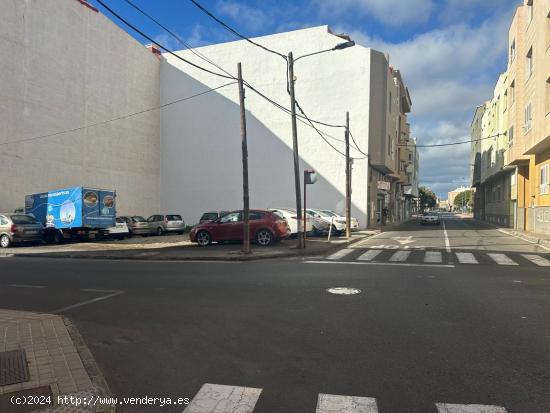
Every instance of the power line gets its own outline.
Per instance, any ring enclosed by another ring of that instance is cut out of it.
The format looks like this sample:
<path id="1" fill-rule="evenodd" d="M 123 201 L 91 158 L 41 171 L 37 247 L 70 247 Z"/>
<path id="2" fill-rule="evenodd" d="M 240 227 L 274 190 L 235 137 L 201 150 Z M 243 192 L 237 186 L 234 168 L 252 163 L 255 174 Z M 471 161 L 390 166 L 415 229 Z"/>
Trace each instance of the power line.
<path id="1" fill-rule="evenodd" d="M 100 4 L 114 16 L 119 20 L 136 32 L 173 56 L 182 61 L 198 69 L 211 74 L 228 79 L 235 79 L 234 76 L 228 76 L 212 71 L 194 63 L 176 54 L 172 51 L 158 42 L 153 39 L 135 26 L 130 23 L 118 14 L 108 6 L 101 0 L 95 0 Z"/>
<path id="2" fill-rule="evenodd" d="M 266 47 L 254 41 L 238 32 L 220 19 L 195 0 L 190 0 L 194 5 L 222 26 L 227 30 L 235 35 L 240 38 L 266 51 L 279 56 L 286 60 L 287 60 L 287 56 L 281 53 Z"/>
<path id="3" fill-rule="evenodd" d="M 352 133 L 350 129 L 349 132 L 349 133 L 352 139 L 353 144 L 354 142 L 355 147 L 359 152 L 367 157 L 368 157 L 368 154 L 363 151 L 359 148 L 359 146 L 356 142 Z"/>
<path id="4" fill-rule="evenodd" d="M 173 101 L 159 106 L 124 115 L 114 118 L 80 127 L 44 135 L 37 136 L 13 141 L 1 142 L 0 146 L 27 142 L 46 138 L 77 131 L 101 125 L 131 117 L 148 112 L 161 109 L 168 106 L 185 101 L 198 97 L 222 88 L 235 84 L 237 82 L 232 82 L 213 88 L 212 88 L 196 94 Z"/>
<path id="5" fill-rule="evenodd" d="M 496 138 L 502 136 L 506 136 L 508 132 L 503 132 L 505 133 L 501 133 L 487 137 L 478 139 L 473 139 L 465 141 L 449 143 L 442 144 L 422 145 L 414 145 L 417 147 L 422 148 L 439 147 L 452 146 L 471 143 L 488 139 Z M 408 144 L 399 144 L 399 146 L 408 146 Z"/>

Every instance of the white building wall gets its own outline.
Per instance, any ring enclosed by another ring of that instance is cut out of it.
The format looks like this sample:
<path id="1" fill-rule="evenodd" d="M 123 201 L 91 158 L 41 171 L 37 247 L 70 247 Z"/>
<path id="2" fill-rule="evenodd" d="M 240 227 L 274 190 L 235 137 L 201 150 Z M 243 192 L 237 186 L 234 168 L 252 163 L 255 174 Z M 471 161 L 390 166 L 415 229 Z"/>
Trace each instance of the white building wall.
<path id="1" fill-rule="evenodd" d="M 45 138 L 13 143 L 35 137 L 73 129 L 159 106 L 159 59 L 104 16 L 74 0 L 0 0 L 0 151 L 0 211 L 9 211 L 23 206 L 25 194 L 69 186 L 84 185 L 118 190 L 118 213 L 123 214 L 149 214 L 159 211 L 159 183 L 160 119 L 158 110 L 89 128 Z"/>
<path id="2" fill-rule="evenodd" d="M 189 223 L 197 222 L 202 212 L 206 210 L 242 208 L 242 172 L 238 96 L 238 89 L 236 84 L 200 97 L 166 107 L 161 114 L 161 211 L 181 213 Z M 349 49 L 324 53 L 297 61 L 295 67 L 297 99 L 310 118 L 341 125 L 345 123 L 346 110 L 350 112 L 351 130 L 359 146 L 366 152 L 368 147 L 369 115 L 370 62 L 371 50 L 358 45 Z M 251 207 L 295 207 L 291 126 L 290 116 L 261 98 L 250 90 L 246 91 Z M 279 56 L 268 53 L 244 41 L 238 41 L 196 49 L 235 75 L 238 62 L 242 62 L 244 78 L 263 93 L 289 108 L 289 97 L 286 91 L 286 62 Z M 319 182 L 307 187 L 308 206 L 344 212 L 345 180 L 345 158 L 333 150 L 310 127 L 298 122 L 300 169 L 312 168 L 318 172 Z M 166 103 L 230 82 L 194 68 L 166 53 L 161 68 L 161 102 Z M 262 37 L 256 40 L 266 46 L 285 54 L 292 50 L 295 56 L 330 48 L 346 40 L 329 33 L 327 25 L 314 28 Z M 367 160 L 354 161 L 352 183 L 352 213 L 365 227 L 367 214 Z M 344 130 L 318 126 L 339 140 L 327 139 L 344 154 Z M 183 51 L 178 54 L 212 70 L 219 71 L 188 51 Z M 358 151 L 352 149 L 351 156 L 363 157 Z"/>

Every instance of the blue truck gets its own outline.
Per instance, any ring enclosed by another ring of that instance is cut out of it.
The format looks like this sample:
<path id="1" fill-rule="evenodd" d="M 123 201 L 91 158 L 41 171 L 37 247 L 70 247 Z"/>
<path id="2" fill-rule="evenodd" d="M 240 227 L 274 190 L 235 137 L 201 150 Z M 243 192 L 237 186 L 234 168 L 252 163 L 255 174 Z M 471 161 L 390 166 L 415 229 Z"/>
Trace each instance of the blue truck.
<path id="1" fill-rule="evenodd" d="M 71 187 L 57 190 L 29 195 L 25 196 L 25 214 L 31 214 L 44 225 L 46 242 L 56 243 L 66 239 L 100 239 L 107 234 L 107 229 L 116 225 L 116 191 L 83 187 Z"/>

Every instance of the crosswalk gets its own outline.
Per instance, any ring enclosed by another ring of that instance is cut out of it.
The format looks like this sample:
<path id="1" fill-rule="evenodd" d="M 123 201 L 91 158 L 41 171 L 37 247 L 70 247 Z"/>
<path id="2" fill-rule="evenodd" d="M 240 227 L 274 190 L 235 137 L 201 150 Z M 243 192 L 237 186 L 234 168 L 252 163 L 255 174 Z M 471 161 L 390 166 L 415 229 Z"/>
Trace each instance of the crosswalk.
<path id="1" fill-rule="evenodd" d="M 257 388 L 205 383 L 201 388 L 182 413 L 253 413 L 263 389 Z M 378 404 L 374 397 L 327 394 L 319 393 L 315 413 L 379 413 Z M 508 413 L 506 409 L 500 406 L 476 404 L 462 404 L 434 403 L 438 413 Z"/>
<path id="2" fill-rule="evenodd" d="M 528 254 L 508 252 L 504 253 L 481 251 L 458 251 L 448 252 L 444 251 L 407 248 L 384 248 L 384 246 L 377 246 L 369 248 L 348 248 L 342 249 L 326 257 L 328 262 L 359 263 L 382 263 L 398 265 L 452 265 L 456 264 L 471 265 L 524 266 L 550 267 L 550 254 Z"/>

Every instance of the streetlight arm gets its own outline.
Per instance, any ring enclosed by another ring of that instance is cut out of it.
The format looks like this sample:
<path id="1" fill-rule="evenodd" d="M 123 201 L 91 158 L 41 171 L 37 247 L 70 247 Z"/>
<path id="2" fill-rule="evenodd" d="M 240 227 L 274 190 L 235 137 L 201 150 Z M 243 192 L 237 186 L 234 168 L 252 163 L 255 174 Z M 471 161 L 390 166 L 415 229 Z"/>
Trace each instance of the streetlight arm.
<path id="1" fill-rule="evenodd" d="M 341 43 L 329 49 L 324 50 L 315 52 L 300 56 L 294 59 L 294 63 L 300 59 L 327 52 L 333 51 L 340 50 L 351 47 L 355 45 L 355 41 L 349 41 L 347 42 Z"/>

